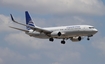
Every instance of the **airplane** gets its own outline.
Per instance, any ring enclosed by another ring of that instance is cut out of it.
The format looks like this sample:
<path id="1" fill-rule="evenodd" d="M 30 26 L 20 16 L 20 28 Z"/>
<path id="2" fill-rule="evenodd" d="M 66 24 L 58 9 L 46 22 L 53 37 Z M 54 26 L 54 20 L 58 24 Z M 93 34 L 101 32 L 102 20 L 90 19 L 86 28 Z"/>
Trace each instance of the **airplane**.
<path id="1" fill-rule="evenodd" d="M 13 14 L 10 14 L 11 18 L 12 21 L 18 24 L 22 25 L 26 27 L 26 29 L 23 29 L 10 26 L 8 27 L 19 30 L 24 32 L 31 37 L 34 37 L 42 39 L 50 39 L 48 40 L 53 42 L 55 38 L 56 39 L 62 39 L 61 42 L 61 44 L 65 44 L 66 42 L 64 41 L 69 39 L 73 42 L 77 42 L 82 40 L 84 38 L 82 37 L 87 37 L 87 40 L 90 40 L 90 36 L 91 37 L 99 31 L 95 28 L 93 27 L 95 26 L 87 25 L 75 25 L 65 26 L 53 27 L 43 28 L 36 26 L 34 22 L 32 21 L 31 17 L 28 12 L 29 11 L 25 11 L 26 24 L 25 24 L 15 21 L 12 15 Z"/>

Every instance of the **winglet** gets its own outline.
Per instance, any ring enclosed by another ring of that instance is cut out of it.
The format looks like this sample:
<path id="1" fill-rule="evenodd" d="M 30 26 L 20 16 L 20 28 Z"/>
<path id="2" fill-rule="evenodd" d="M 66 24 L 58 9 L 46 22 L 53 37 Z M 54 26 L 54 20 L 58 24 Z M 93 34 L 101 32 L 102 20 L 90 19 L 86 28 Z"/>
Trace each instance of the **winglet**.
<path id="1" fill-rule="evenodd" d="M 14 19 L 12 15 L 13 14 L 10 14 L 11 18 L 12 21 L 16 23 L 21 24 L 16 21 Z"/>
<path id="2" fill-rule="evenodd" d="M 14 22 L 14 19 L 12 15 L 13 14 L 10 14 L 12 22 L 13 20 Z"/>

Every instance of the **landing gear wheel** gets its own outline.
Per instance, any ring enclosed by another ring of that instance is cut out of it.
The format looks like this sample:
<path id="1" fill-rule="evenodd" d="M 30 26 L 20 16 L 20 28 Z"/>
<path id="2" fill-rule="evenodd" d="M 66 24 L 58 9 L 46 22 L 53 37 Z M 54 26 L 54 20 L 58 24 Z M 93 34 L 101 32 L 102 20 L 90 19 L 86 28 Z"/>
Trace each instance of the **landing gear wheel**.
<path id="1" fill-rule="evenodd" d="M 53 42 L 54 40 L 55 39 L 51 38 L 48 40 Z"/>
<path id="2" fill-rule="evenodd" d="M 65 43 L 64 39 L 62 42 L 61 40 L 61 44 L 65 44 Z"/>
<path id="3" fill-rule="evenodd" d="M 89 36 L 87 39 L 88 40 L 90 40 Z"/>
<path id="4" fill-rule="evenodd" d="M 79 35 L 78 40 L 81 41 L 81 37 Z"/>

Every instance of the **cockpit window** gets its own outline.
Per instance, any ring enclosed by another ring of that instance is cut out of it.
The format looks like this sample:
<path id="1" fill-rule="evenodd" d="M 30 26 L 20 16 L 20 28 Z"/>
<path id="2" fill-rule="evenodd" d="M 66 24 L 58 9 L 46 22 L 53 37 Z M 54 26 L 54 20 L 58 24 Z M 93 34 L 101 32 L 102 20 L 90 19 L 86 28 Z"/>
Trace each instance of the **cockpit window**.
<path id="1" fill-rule="evenodd" d="M 94 29 L 94 27 L 89 27 L 89 29 Z"/>

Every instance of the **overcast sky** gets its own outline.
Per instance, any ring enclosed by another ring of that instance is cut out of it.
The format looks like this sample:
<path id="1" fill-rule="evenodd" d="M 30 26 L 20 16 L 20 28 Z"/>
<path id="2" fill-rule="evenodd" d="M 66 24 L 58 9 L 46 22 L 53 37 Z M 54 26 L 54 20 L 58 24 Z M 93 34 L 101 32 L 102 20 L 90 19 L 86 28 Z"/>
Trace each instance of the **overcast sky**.
<path id="1" fill-rule="evenodd" d="M 105 0 L 0 0 L 0 64 L 105 64 Z M 59 42 L 62 40 L 56 40 L 52 43 L 51 41 L 50 43 L 48 39 L 40 39 L 31 37 L 27 35 L 23 32 L 12 29 L 7 26 L 12 26 L 19 27 L 25 29 L 27 28 L 16 24 L 12 22 L 9 15 L 10 13 L 13 14 L 15 19 L 20 22 L 25 23 L 25 16 L 24 11 L 28 10 L 30 14 L 32 18 L 36 25 L 42 27 L 46 27 L 61 26 L 82 24 L 83 25 L 92 25 L 96 28 L 98 29 L 98 33 L 91 38 L 90 41 L 87 41 L 85 37 L 81 42 L 73 42 L 69 40 L 68 41 L 67 40 L 65 45 L 63 45 Z"/>

